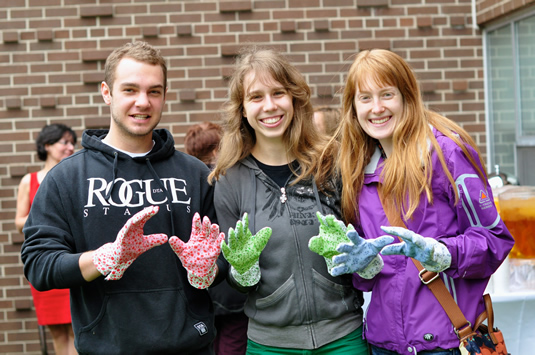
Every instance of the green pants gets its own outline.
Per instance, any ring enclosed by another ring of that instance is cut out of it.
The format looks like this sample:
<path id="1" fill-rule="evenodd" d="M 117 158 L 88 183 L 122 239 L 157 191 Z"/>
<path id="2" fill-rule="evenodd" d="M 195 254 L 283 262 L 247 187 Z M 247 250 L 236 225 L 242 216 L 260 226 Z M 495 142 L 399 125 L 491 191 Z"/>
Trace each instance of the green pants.
<path id="1" fill-rule="evenodd" d="M 262 345 L 249 340 L 247 342 L 247 350 L 246 355 L 298 355 L 368 355 L 368 345 L 362 337 L 362 326 L 344 337 L 325 345 L 320 348 L 311 350 L 285 348 L 281 348 Z"/>

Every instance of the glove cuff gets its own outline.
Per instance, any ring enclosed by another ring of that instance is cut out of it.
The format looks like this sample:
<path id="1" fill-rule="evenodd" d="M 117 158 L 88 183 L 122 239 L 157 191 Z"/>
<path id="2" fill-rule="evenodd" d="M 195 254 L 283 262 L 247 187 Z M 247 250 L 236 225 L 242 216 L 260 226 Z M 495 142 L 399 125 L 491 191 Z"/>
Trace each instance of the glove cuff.
<path id="1" fill-rule="evenodd" d="M 247 287 L 254 286 L 259 282 L 261 277 L 261 273 L 259 265 L 259 261 L 257 260 L 250 269 L 240 274 L 231 264 L 231 276 L 236 282 L 242 286 Z"/>
<path id="2" fill-rule="evenodd" d="M 121 279 L 124 273 L 128 267 L 132 264 L 133 260 L 130 260 L 125 263 L 119 263 L 117 260 L 117 256 L 115 252 L 116 247 L 114 243 L 107 243 L 102 246 L 93 252 L 93 263 L 98 271 L 104 276 L 106 276 L 105 280 L 117 280 Z"/>
<path id="3" fill-rule="evenodd" d="M 452 259 L 451 254 L 445 245 L 437 241 L 434 247 L 433 257 L 430 262 L 424 263 L 422 261 L 422 266 L 426 269 L 433 272 L 441 272 L 449 268 L 451 264 Z"/>
<path id="4" fill-rule="evenodd" d="M 203 289 L 207 288 L 212 284 L 216 277 L 217 272 L 217 268 L 215 264 L 214 264 L 207 274 L 207 275 L 202 277 L 196 275 L 192 272 L 188 271 L 188 280 L 191 286 L 192 286 L 198 289 Z"/>
<path id="5" fill-rule="evenodd" d="M 357 274 L 361 277 L 365 279 L 371 279 L 377 275 L 381 271 L 384 266 L 384 262 L 382 258 L 378 253 L 375 257 L 363 270 L 357 271 Z"/>

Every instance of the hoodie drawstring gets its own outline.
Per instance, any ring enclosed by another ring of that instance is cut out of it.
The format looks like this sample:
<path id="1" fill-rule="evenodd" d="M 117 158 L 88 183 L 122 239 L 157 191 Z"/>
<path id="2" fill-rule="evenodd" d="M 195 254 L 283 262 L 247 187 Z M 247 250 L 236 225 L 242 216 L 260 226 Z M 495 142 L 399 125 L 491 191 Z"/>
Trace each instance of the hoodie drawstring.
<path id="1" fill-rule="evenodd" d="M 166 194 L 170 205 L 172 201 L 172 197 L 168 190 L 163 184 L 160 177 L 159 177 L 157 173 L 152 166 L 152 165 L 148 156 L 145 160 L 149 170 L 155 179 L 161 189 L 166 192 Z M 170 208 L 169 209 L 171 216 L 171 228 L 172 234 L 168 237 L 172 236 L 175 236 L 174 219 L 173 214 L 173 210 L 174 209 Z"/>
<path id="2" fill-rule="evenodd" d="M 117 174 L 118 166 L 118 152 L 116 151 L 114 151 L 114 156 L 113 169 L 112 176 L 111 185 L 107 193 L 106 194 L 105 199 L 107 202 L 110 198 L 114 187 Z"/>
<path id="3" fill-rule="evenodd" d="M 325 212 L 319 196 L 318 188 L 316 184 L 315 179 L 312 180 L 314 194 L 315 196 L 318 211 L 321 211 L 322 214 L 325 215 Z"/>
<path id="4" fill-rule="evenodd" d="M 255 172 L 253 169 L 249 169 L 250 177 L 253 185 L 251 191 L 252 191 L 251 195 L 254 201 L 251 205 L 253 209 L 255 209 L 256 205 L 256 195 L 257 181 Z M 248 211 L 249 227 L 251 231 L 255 231 L 256 230 L 255 225 L 255 210 L 252 210 L 253 211 Z M 240 218 L 242 217 L 241 215 Z"/>

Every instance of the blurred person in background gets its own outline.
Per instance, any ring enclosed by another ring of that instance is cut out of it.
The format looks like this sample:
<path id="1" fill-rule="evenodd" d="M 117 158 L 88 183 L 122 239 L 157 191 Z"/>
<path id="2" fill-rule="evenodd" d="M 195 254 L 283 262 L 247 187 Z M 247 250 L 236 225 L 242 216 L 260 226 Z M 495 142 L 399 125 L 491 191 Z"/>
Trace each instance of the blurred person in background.
<path id="1" fill-rule="evenodd" d="M 319 132 L 323 133 L 330 137 L 334 135 L 335 132 L 339 125 L 341 112 L 339 108 L 328 106 L 321 105 L 323 106 L 314 106 L 314 124 Z"/>
<path id="2" fill-rule="evenodd" d="M 230 287 L 225 280 L 218 285 L 209 289 L 210 294 L 214 303 L 215 313 L 215 325 L 217 330 L 217 334 L 214 343 L 214 350 L 217 355 L 240 355 L 245 354 L 247 343 L 247 330 L 248 318 L 244 312 L 244 305 L 246 298 L 244 294 Z M 185 139 L 185 147 L 186 153 L 196 157 L 203 162 L 211 169 L 215 166 L 218 153 L 220 140 L 223 132 L 222 127 L 218 124 L 210 122 L 203 122 L 192 126 L 188 130 Z"/>
<path id="3" fill-rule="evenodd" d="M 39 186 L 49 171 L 63 159 L 70 156 L 74 153 L 77 137 L 75 132 L 69 127 L 63 124 L 49 124 L 42 129 L 36 141 L 37 154 L 39 159 L 45 162 L 43 169 L 25 175 L 19 184 L 15 222 L 18 232 L 22 234 L 22 229 L 28 217 L 33 200 Z M 59 355 L 65 355 L 76 354 L 74 343 L 74 336 L 71 321 L 69 289 L 56 289 L 42 292 L 38 291 L 30 284 L 34 304 L 38 322 L 40 327 L 48 326 L 52 337 L 55 353 Z M 46 341 L 41 338 L 42 343 Z M 46 346 L 46 343 L 41 345 Z"/>
<path id="4" fill-rule="evenodd" d="M 222 129 L 220 125 L 212 122 L 203 122 L 194 125 L 189 128 L 186 135 L 184 144 L 186 153 L 195 157 L 202 161 L 210 168 L 214 167 L 222 134 Z"/>

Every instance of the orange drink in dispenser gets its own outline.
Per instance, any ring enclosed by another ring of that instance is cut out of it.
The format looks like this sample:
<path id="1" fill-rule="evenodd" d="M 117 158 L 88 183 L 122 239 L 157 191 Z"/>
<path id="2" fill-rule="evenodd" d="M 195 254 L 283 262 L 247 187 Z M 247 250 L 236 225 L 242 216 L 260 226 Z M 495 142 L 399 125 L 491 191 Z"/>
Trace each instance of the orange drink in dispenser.
<path id="1" fill-rule="evenodd" d="M 515 240 L 515 244 L 509 256 L 512 258 L 525 259 L 535 259 L 535 187 L 529 186 L 516 186 L 498 194 L 499 208 L 499 214 Z"/>

